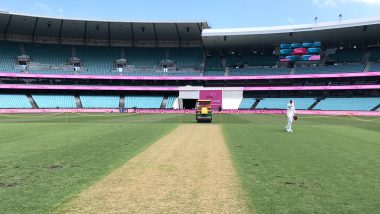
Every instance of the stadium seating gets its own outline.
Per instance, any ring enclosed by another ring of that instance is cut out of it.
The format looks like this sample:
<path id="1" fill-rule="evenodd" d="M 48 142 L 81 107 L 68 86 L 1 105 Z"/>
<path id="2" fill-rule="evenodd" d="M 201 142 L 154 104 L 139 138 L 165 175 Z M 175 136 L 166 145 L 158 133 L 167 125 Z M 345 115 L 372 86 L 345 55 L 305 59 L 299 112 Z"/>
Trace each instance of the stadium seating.
<path id="1" fill-rule="evenodd" d="M 284 58 L 288 61 L 291 61 L 292 62 L 300 60 L 302 58 L 298 55 L 289 55 L 291 56 L 287 56 Z"/>
<path id="2" fill-rule="evenodd" d="M 83 108 L 119 108 L 120 96 L 100 95 L 80 95 L 80 98 L 82 105 Z"/>
<path id="3" fill-rule="evenodd" d="M 5 108 L 32 108 L 32 106 L 27 97 L 25 94 L 0 94 L 0 108 L 4 109 Z"/>
<path id="4" fill-rule="evenodd" d="M 129 76 L 200 76 L 201 73 L 198 71 L 172 71 L 164 72 L 160 70 L 161 71 L 127 71 L 122 73 L 122 75 Z M 115 72 L 112 74 L 117 75 L 119 74 Z"/>
<path id="5" fill-rule="evenodd" d="M 264 99 L 260 101 L 256 107 L 256 109 L 286 109 L 287 107 L 287 105 L 291 99 L 294 101 L 296 109 L 307 109 L 316 101 L 315 98 L 264 98 Z"/>
<path id="6" fill-rule="evenodd" d="M 231 67 L 237 65 L 259 66 L 275 66 L 277 62 L 278 58 L 278 57 L 272 54 L 259 54 L 255 53 L 255 54 L 227 55 L 225 56 L 226 60 L 226 66 Z"/>
<path id="7" fill-rule="evenodd" d="M 281 49 L 280 51 L 280 55 L 283 56 L 291 55 L 293 51 L 292 49 L 288 48 L 284 49 Z"/>
<path id="8" fill-rule="evenodd" d="M 293 62 L 301 60 L 302 61 L 311 61 L 320 60 L 321 47 L 321 43 L 319 42 L 304 42 L 302 43 L 292 43 L 290 44 L 284 43 L 280 45 L 280 51 L 279 49 L 280 57 L 280 62 Z"/>
<path id="9" fill-rule="evenodd" d="M 164 74 L 163 72 L 149 71 L 126 71 L 122 73 L 122 75 L 129 76 L 163 76 Z"/>
<path id="10" fill-rule="evenodd" d="M 33 63 L 47 65 L 58 66 L 58 68 L 51 69 L 34 67 L 29 69 L 28 73 L 43 74 L 72 74 L 93 75 L 148 76 L 201 76 L 201 71 L 192 69 L 203 65 L 203 50 L 200 48 L 131 48 L 109 47 L 79 46 L 74 46 L 76 55 L 83 61 L 85 69 L 75 72 L 66 68 L 59 69 L 59 66 L 65 65 L 71 56 L 71 46 L 61 45 L 39 44 L 34 44 L 26 43 L 24 45 L 26 54 L 30 56 Z M 290 74 L 291 69 L 287 68 L 262 68 L 262 66 L 272 66 L 277 63 L 278 57 L 272 54 L 244 53 L 246 54 L 225 55 L 227 65 L 232 65 L 238 61 L 249 66 L 246 68 L 230 68 L 229 76 L 263 75 L 275 75 Z M 362 72 L 366 65 L 359 63 L 345 63 L 360 61 L 363 57 L 364 51 L 354 49 L 348 50 L 338 50 L 334 56 L 338 62 L 345 62 L 344 64 L 316 67 L 299 67 L 295 69 L 295 74 L 349 73 L 356 72 Z M 21 54 L 20 47 L 21 43 L 13 42 L 0 42 L 0 71 L 9 72 L 20 72 L 21 68 L 15 69 L 16 61 L 16 57 Z M 224 68 L 222 64 L 222 58 L 218 55 L 214 55 L 206 57 L 205 76 L 224 76 Z M 173 60 L 176 65 L 185 69 L 175 70 L 173 69 L 163 73 L 162 69 L 157 67 L 163 59 Z M 281 47 L 289 47 L 281 50 L 295 51 L 290 46 L 305 48 L 309 50 L 319 49 L 317 42 L 313 43 L 287 44 L 282 44 Z M 123 54 L 127 60 L 127 63 L 130 67 L 122 72 L 116 72 L 114 61 L 121 58 Z M 380 58 L 380 50 L 374 49 L 371 54 L 370 61 L 375 61 Z M 380 65 L 375 62 L 369 67 L 369 71 L 376 71 L 380 70 Z M 309 60 L 313 57 L 318 55 L 311 55 L 308 54 L 300 56 L 302 61 Z M 290 55 L 288 60 L 298 60 L 299 56 L 295 55 Z"/>
<path id="11" fill-rule="evenodd" d="M 200 76 L 200 72 L 198 71 L 171 71 L 167 72 L 161 73 L 162 75 L 167 76 Z"/>
<path id="12" fill-rule="evenodd" d="M 238 65 L 243 65 L 245 64 L 243 59 L 242 55 L 233 54 L 229 54 L 225 56 L 226 62 L 226 66 L 229 67 L 230 67 Z"/>
<path id="13" fill-rule="evenodd" d="M 361 62 L 364 56 L 364 52 L 360 50 L 352 49 L 345 50 L 344 48 L 344 50 L 340 50 L 336 52 L 335 57 L 336 55 L 336 62 L 341 63 L 346 63 Z"/>
<path id="14" fill-rule="evenodd" d="M 62 74 L 67 75 L 71 75 L 75 74 L 75 72 L 66 70 L 35 70 L 31 69 L 33 70 L 28 70 L 28 73 L 35 74 L 57 74 L 61 75 Z M 84 74 L 85 74 L 85 72 L 81 73 Z"/>
<path id="15" fill-rule="evenodd" d="M 135 108 L 133 107 L 140 108 L 160 108 L 163 100 L 163 96 L 140 96 L 129 95 L 125 96 L 125 108 Z"/>
<path id="16" fill-rule="evenodd" d="M 375 49 L 371 51 L 371 54 L 368 60 L 372 62 L 380 62 L 380 49 Z"/>
<path id="17" fill-rule="evenodd" d="M 291 69 L 289 68 L 233 68 L 231 69 L 230 70 L 230 76 L 240 76 L 263 75 L 285 75 L 290 74 Z"/>
<path id="18" fill-rule="evenodd" d="M 314 110 L 357 110 L 368 111 L 380 104 L 380 97 L 371 97 L 369 98 L 327 98 L 320 101 L 314 108 Z"/>
<path id="19" fill-rule="evenodd" d="M 58 66 L 64 65 L 71 56 L 71 50 L 70 46 L 62 45 L 54 45 L 30 44 L 26 44 L 24 45 L 26 54 L 27 55 L 31 58 L 32 62 L 37 63 L 49 65 Z"/>
<path id="20" fill-rule="evenodd" d="M 198 48 L 173 48 L 169 49 L 169 60 L 173 60 L 176 66 L 179 67 L 199 67 L 202 65 L 203 61 L 203 53 L 202 49 Z"/>
<path id="21" fill-rule="evenodd" d="M 366 65 L 358 63 L 353 63 L 355 64 L 334 65 L 327 66 L 307 67 L 297 67 L 295 70 L 295 74 L 315 74 L 334 73 L 346 73 L 363 72 L 365 66 Z"/>
<path id="22" fill-rule="evenodd" d="M 169 96 L 167 100 L 167 102 L 165 108 L 168 109 L 172 109 L 175 101 L 177 97 L 175 96 Z"/>
<path id="23" fill-rule="evenodd" d="M 254 98 L 243 98 L 240 104 L 239 109 L 251 109 L 252 105 L 255 103 L 256 99 Z"/>
<path id="24" fill-rule="evenodd" d="M 244 55 L 243 58 L 244 63 L 248 65 L 249 66 L 275 66 L 278 60 L 278 56 L 271 54 L 262 54 L 264 55 L 258 54 L 246 54 L 248 55 Z"/>
<path id="25" fill-rule="evenodd" d="M 19 49 L 19 45 L 18 43 L 10 42 L 0 42 L 0 71 L 9 72 L 20 72 L 20 69 L 15 69 L 14 66 L 15 66 L 17 62 L 16 63 L 17 56 L 21 55 L 21 53 Z"/>
<path id="26" fill-rule="evenodd" d="M 88 71 L 99 72 L 105 72 L 113 70 L 113 65 L 114 61 L 121 58 L 121 53 L 120 48 L 116 48 L 96 47 L 92 47 L 76 46 L 76 51 L 77 57 L 79 57 Z"/>
<path id="27" fill-rule="evenodd" d="M 374 63 L 376 62 L 372 63 L 369 69 L 367 70 L 370 72 L 374 72 L 375 71 L 379 72 L 380 70 L 380 63 Z"/>
<path id="28" fill-rule="evenodd" d="M 149 67 L 155 67 L 159 65 L 161 61 L 162 60 L 166 59 L 166 49 L 162 48 L 128 48 L 126 49 L 125 50 L 125 57 L 127 60 L 127 64 L 132 65 L 138 68 Z"/>
<path id="29" fill-rule="evenodd" d="M 39 108 L 76 108 L 77 106 L 76 107 L 75 97 L 72 95 L 44 95 L 34 94 L 36 95 L 32 95 L 32 96 L 36 103 Z"/>
<path id="30" fill-rule="evenodd" d="M 215 55 L 211 56 L 207 56 L 206 59 L 206 67 L 223 67 L 222 60 L 223 59 L 219 56 Z"/>
<path id="31" fill-rule="evenodd" d="M 209 71 L 205 71 L 204 75 L 207 76 L 224 76 L 225 72 L 223 69 L 223 71 L 217 70 L 215 71 L 211 70 Z"/>
<path id="32" fill-rule="evenodd" d="M 225 70 L 225 68 L 223 67 L 205 67 L 204 70 L 204 75 L 207 76 L 224 76 Z"/>

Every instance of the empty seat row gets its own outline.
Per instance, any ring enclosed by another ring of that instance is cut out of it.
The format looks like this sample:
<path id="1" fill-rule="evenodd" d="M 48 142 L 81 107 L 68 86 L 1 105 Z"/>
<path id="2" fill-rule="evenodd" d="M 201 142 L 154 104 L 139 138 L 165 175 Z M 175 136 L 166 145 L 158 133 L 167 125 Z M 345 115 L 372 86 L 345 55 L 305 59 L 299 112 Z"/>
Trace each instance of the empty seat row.
<path id="1" fill-rule="evenodd" d="M 25 94 L 0 94 L 0 108 L 4 109 L 5 108 L 32 108 L 32 106 L 30 102 Z"/>
<path id="2" fill-rule="evenodd" d="M 83 108 L 119 108 L 120 96 L 108 95 L 80 95 L 80 98 L 82 105 Z"/>
<path id="3" fill-rule="evenodd" d="M 125 97 L 125 108 L 160 108 L 163 100 L 163 96 L 142 96 L 128 95 L 126 96 Z"/>
<path id="4" fill-rule="evenodd" d="M 211 70 L 209 71 L 205 71 L 204 75 L 207 76 L 224 76 L 225 72 L 223 69 L 223 71 L 217 70 L 215 71 Z"/>
<path id="5" fill-rule="evenodd" d="M 353 63 L 355 64 L 334 65 L 326 66 L 306 67 L 297 67 L 295 70 L 295 74 L 318 74 L 337 73 L 350 73 L 363 72 L 365 66 L 366 65 L 358 63 Z"/>
<path id="6" fill-rule="evenodd" d="M 369 98 L 327 98 L 320 101 L 314 108 L 316 110 L 357 110 L 368 111 L 380 104 L 380 97 L 371 97 Z"/>
<path id="7" fill-rule="evenodd" d="M 364 55 L 364 51 L 360 50 L 352 49 L 345 50 L 345 49 L 343 50 L 338 50 L 335 54 L 331 54 L 327 56 L 326 62 L 349 63 L 360 62 L 363 60 Z"/>
<path id="8" fill-rule="evenodd" d="M 32 97 L 38 108 L 77 108 L 76 101 L 74 95 L 63 95 L 55 94 L 57 95 L 45 94 L 33 94 Z M 80 101 L 83 108 L 119 108 L 120 96 L 116 95 L 80 95 Z M 135 95 L 125 95 L 125 108 L 160 108 L 163 100 L 163 96 L 157 95 L 158 96 L 143 95 L 139 96 Z M 32 108 L 31 102 L 25 94 L 0 94 L 0 108 Z M 168 97 L 167 102 L 165 108 L 169 109 L 173 108 L 177 96 L 172 95 Z"/>
<path id="9" fill-rule="evenodd" d="M 335 110 L 358 111 L 369 111 L 380 105 L 380 97 L 360 97 L 356 98 L 326 98 L 319 101 L 313 108 L 313 110 Z M 292 99 L 294 102 L 296 109 L 305 110 L 310 108 L 318 100 L 315 98 L 265 98 L 260 100 L 258 104 L 255 109 L 286 109 L 289 102 Z M 250 109 L 255 102 L 256 102 L 256 98 L 243 98 L 240 105 L 239 109 Z"/>
<path id="10" fill-rule="evenodd" d="M 33 98 L 39 108 L 77 108 L 75 100 L 75 97 L 72 95 L 48 95 L 40 94 L 39 94 L 32 95 Z"/>
<path id="11" fill-rule="evenodd" d="M 367 70 L 370 72 L 380 72 L 380 63 L 374 63 L 376 62 L 372 63 L 369 69 Z"/>
<path id="12" fill-rule="evenodd" d="M 246 54 L 242 55 L 234 54 L 227 55 L 225 56 L 226 62 L 226 66 L 231 67 L 238 65 L 259 66 L 275 66 L 278 60 L 278 56 L 271 54 L 262 54 L 255 53 L 251 54 Z"/>
<path id="13" fill-rule="evenodd" d="M 177 98 L 176 96 L 169 96 L 167 100 L 167 102 L 165 108 L 168 109 L 172 109 L 175 101 Z"/>
<path id="14" fill-rule="evenodd" d="M 250 76 L 255 75 L 259 76 L 266 75 L 286 75 L 290 74 L 291 70 L 290 68 L 231 68 L 229 74 L 231 76 Z"/>
<path id="15" fill-rule="evenodd" d="M 256 101 L 256 98 L 243 98 L 240 104 L 239 109 L 251 109 L 251 108 Z"/>
<path id="16" fill-rule="evenodd" d="M 260 101 L 256 107 L 256 109 L 286 109 L 289 102 L 292 99 L 294 102 L 296 109 L 303 109 L 305 110 L 309 108 L 316 100 L 315 98 L 264 98 L 264 99 Z"/>

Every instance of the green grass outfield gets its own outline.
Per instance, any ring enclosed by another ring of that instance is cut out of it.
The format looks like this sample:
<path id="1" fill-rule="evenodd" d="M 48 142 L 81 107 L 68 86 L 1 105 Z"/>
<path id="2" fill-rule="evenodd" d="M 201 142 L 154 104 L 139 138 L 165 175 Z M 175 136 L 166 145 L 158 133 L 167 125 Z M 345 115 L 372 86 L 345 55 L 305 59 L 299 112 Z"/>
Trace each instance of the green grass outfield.
<path id="1" fill-rule="evenodd" d="M 284 129 L 286 121 L 284 116 L 268 115 L 215 115 L 213 123 L 222 124 L 223 130 L 234 164 L 248 197 L 250 207 L 258 213 L 377 213 L 380 207 L 380 118 L 370 117 L 334 117 L 300 116 L 293 129 L 295 133 L 286 133 Z M 182 123 L 195 123 L 195 115 L 87 114 L 32 114 L 0 115 L 0 213 L 46 213 L 61 205 L 130 159 Z"/>

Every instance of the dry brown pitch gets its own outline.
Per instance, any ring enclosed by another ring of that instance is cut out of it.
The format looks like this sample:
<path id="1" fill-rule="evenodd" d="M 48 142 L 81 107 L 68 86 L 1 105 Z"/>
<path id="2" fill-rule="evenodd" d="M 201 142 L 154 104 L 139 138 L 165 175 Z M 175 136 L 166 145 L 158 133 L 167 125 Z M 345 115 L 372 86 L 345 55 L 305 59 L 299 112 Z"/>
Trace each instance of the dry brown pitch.
<path id="1" fill-rule="evenodd" d="M 56 211 L 60 213 L 248 213 L 244 195 L 232 165 L 228 151 L 219 125 L 205 124 L 188 124 L 180 126 L 118 169 L 108 175 L 102 180 L 81 193 L 76 198 L 69 202 L 61 209 Z"/>

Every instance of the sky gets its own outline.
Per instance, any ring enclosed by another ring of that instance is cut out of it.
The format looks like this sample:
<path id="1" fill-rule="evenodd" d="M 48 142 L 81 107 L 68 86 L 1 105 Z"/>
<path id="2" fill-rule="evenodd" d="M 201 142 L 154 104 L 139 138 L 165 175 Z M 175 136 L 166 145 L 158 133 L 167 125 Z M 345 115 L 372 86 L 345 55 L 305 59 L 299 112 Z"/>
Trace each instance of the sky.
<path id="1" fill-rule="evenodd" d="M 34 15 L 70 18 L 131 21 L 174 21 L 178 20 L 185 21 L 189 20 L 196 21 L 207 21 L 212 28 L 257 27 L 313 23 L 315 17 L 318 17 L 317 21 L 320 22 L 338 20 L 341 13 L 343 19 L 348 19 L 370 17 L 380 17 L 380 0 L 288 0 L 284 1 L 278 0 L 167 0 L 109 0 L 105 1 L 95 0 L 0 0 L 0 11 L 23 13 Z"/>

